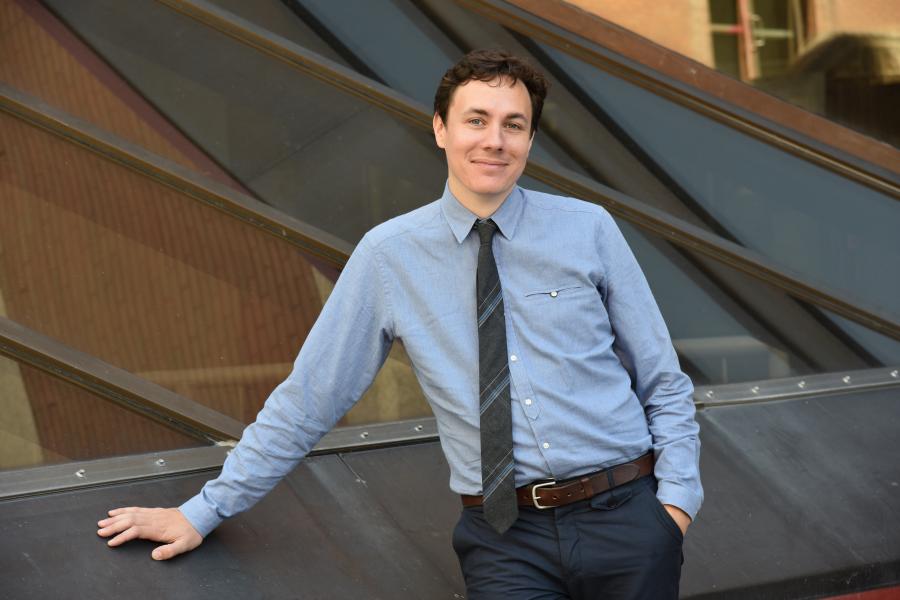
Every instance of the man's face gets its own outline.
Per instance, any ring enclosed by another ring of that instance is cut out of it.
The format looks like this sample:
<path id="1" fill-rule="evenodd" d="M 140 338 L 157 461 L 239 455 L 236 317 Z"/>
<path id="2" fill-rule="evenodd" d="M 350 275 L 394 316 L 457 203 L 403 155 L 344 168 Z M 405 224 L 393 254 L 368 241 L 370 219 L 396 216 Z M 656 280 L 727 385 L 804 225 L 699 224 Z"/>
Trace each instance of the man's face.
<path id="1" fill-rule="evenodd" d="M 530 131 L 532 112 L 530 98 L 526 87 L 520 80 L 511 86 L 508 79 L 499 79 L 489 82 L 471 80 L 455 89 L 447 113 L 446 124 L 436 113 L 433 123 L 437 145 L 446 151 L 451 190 L 460 200 L 472 202 L 489 202 L 503 199 L 507 196 L 524 170 L 533 139 Z"/>

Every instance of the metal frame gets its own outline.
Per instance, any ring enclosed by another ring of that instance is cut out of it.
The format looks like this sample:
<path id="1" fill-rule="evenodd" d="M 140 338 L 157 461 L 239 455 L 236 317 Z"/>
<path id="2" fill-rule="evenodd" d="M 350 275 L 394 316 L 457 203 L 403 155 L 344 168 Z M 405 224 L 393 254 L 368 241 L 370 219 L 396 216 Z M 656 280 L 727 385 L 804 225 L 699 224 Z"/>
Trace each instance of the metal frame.
<path id="1" fill-rule="evenodd" d="M 594 66 L 773 146 L 900 200 L 900 175 L 896 166 L 900 161 L 900 151 L 876 140 L 772 96 L 747 84 L 733 79 L 671 50 L 656 45 L 593 14 L 584 12 L 559 0 L 455 0 L 458 4 L 525 35 L 542 41 Z M 572 26 L 578 33 L 568 30 L 564 26 Z"/>
<path id="2" fill-rule="evenodd" d="M 896 367 L 881 368 L 845 371 L 723 385 L 699 387 L 695 389 L 693 397 L 697 408 L 707 408 L 791 399 L 881 388 L 900 387 L 900 368 Z"/>
<path id="3" fill-rule="evenodd" d="M 176 475 L 219 470 L 234 442 L 221 442 L 213 446 L 76 462 L 0 472 L 0 501 L 10 499 Z M 807 376 L 696 388 L 693 397 L 696 409 L 712 408 L 893 387 L 900 387 L 900 369 L 891 367 L 811 375 Z M 435 418 L 431 417 L 409 420 L 339 428 L 327 433 L 308 455 L 331 454 L 437 441 L 438 435 Z"/>
<path id="4" fill-rule="evenodd" d="M 438 440 L 438 434 L 435 417 L 422 418 L 357 426 L 349 426 L 334 429 L 325 435 L 309 454 L 322 454 L 371 449 L 401 444 L 428 442 Z"/>
<path id="5" fill-rule="evenodd" d="M 241 423 L 223 414 L 83 352 L 76 350 L 42 334 L 31 330 L 5 317 L 0 316 L 0 354 L 34 367 L 124 407 L 195 438 L 207 441 L 232 441 L 240 438 L 244 427 Z"/>
<path id="6" fill-rule="evenodd" d="M 83 461 L 0 472 L 0 500 L 6 500 L 113 484 L 117 483 L 152 479 L 175 475 L 214 470 L 221 467 L 227 455 L 228 445 L 214 445 L 205 447 Z"/>
<path id="7" fill-rule="evenodd" d="M 34 101 L 25 101 L 26 96 L 0 83 L 0 110 L 5 110 L 101 155 L 150 177 L 241 220 L 286 240 L 340 267 L 351 250 L 347 243 L 220 184 L 117 138 L 93 126 Z M 704 255 L 786 291 L 794 297 L 829 310 L 885 335 L 900 339 L 900 325 L 885 314 L 865 309 L 833 292 L 796 278 L 747 249 L 575 173 L 560 174 L 537 161 L 530 161 L 525 172 L 568 194 L 600 204 L 614 214 L 679 246 Z M 432 115 L 425 108 L 390 89 L 200 0 L 157 0 L 162 3 L 257 50 L 284 61 L 295 68 L 430 131 Z"/>
<path id="8" fill-rule="evenodd" d="M 117 457 L 42 466 L 0 472 L 0 501 L 24 497 L 176 475 L 219 470 L 235 442 L 231 441 L 204 447 Z M 336 429 L 325 435 L 308 455 L 316 455 L 365 450 L 394 446 L 437 441 L 438 437 L 435 419 L 432 417 Z"/>
<path id="9" fill-rule="evenodd" d="M 346 242 L 283 214 L 247 196 L 128 143 L 0 83 L 0 109 L 178 191 L 340 267 L 352 250 Z M 0 352 L 39 368 L 164 423 L 203 439 L 238 439 L 243 425 L 221 414 L 11 322 L 5 318 L 0 323 Z M 900 339 L 900 325 L 781 272 L 742 247 L 720 240 L 714 235 L 575 174 L 561 175 L 538 163 L 530 163 L 528 173 L 563 190 L 604 205 L 614 213 L 686 249 L 698 252 L 780 288 L 795 296 Z M 353 95 L 429 130 L 431 117 L 427 110 L 389 89 L 369 81 L 310 52 L 227 17 L 207 3 L 158 0 L 198 20 Z M 433 418 L 336 430 L 324 438 L 313 453 L 334 452 L 437 439 Z M 708 398 L 699 400 L 700 407 L 726 403 Z M 700 390 L 724 393 L 725 385 Z M 846 384 L 841 390 L 854 389 Z M 758 390 L 752 398 L 760 398 Z"/>

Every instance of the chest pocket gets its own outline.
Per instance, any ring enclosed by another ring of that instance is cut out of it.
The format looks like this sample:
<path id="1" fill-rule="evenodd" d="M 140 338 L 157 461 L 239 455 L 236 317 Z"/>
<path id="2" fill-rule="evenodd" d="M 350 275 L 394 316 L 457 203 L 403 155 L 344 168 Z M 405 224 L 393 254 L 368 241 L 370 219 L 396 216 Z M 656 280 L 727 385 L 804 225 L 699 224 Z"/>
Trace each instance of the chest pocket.
<path id="1" fill-rule="evenodd" d="M 524 296 L 531 301 L 553 300 L 561 298 L 564 300 L 583 288 L 582 284 L 573 283 L 571 284 L 565 284 L 552 287 L 543 288 L 535 291 L 527 292 Z"/>
<path id="2" fill-rule="evenodd" d="M 559 357 L 582 352 L 601 343 L 603 334 L 608 328 L 608 322 L 602 300 L 598 291 L 592 285 L 585 285 L 579 282 L 568 282 L 534 289 L 524 294 L 523 305 L 532 330 L 538 334 L 538 339 L 550 346 L 546 348 Z"/>

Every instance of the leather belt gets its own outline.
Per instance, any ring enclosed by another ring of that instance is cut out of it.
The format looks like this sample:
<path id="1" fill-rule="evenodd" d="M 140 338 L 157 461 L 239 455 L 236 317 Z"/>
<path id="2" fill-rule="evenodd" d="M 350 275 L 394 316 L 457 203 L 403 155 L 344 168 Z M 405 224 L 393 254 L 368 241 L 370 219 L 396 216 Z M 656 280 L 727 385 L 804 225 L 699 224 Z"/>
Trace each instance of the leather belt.
<path id="1" fill-rule="evenodd" d="M 559 507 L 588 498 L 652 473 L 654 462 L 653 450 L 633 461 L 613 466 L 606 469 L 561 482 L 548 481 L 536 482 L 516 489 L 519 506 L 543 509 Z M 481 506 L 484 498 L 479 495 L 461 495 L 463 507 Z"/>

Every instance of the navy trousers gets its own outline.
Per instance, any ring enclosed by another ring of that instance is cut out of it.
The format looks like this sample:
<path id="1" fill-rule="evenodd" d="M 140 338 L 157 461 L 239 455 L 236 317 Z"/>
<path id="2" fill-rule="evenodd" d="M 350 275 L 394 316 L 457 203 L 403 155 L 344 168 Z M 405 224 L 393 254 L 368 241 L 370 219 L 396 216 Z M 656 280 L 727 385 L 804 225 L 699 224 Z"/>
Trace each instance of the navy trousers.
<path id="1" fill-rule="evenodd" d="M 657 482 L 652 474 L 585 500 L 562 507 L 543 510 L 521 507 L 519 519 L 501 536 L 485 521 L 481 507 L 464 508 L 453 534 L 453 544 L 465 579 L 468 600 L 502 599 L 517 600 L 585 599 L 627 600 L 646 599 L 659 600 L 678 599 L 683 537 L 678 526 L 655 496 Z"/>

